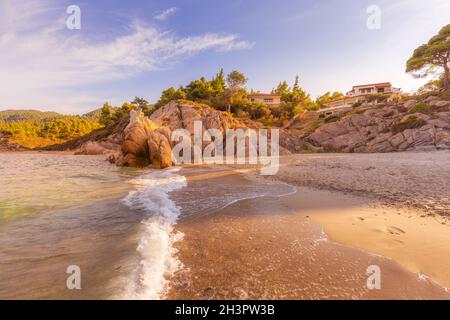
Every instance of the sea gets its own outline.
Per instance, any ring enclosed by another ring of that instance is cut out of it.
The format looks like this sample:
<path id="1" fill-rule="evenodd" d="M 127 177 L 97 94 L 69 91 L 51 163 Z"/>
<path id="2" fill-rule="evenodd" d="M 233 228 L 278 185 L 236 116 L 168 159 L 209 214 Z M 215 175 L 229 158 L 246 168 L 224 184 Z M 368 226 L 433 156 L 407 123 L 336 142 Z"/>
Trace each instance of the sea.
<path id="1" fill-rule="evenodd" d="M 193 219 L 210 215 L 238 201 L 266 196 L 281 196 L 295 192 L 295 188 L 286 184 L 274 182 L 257 183 L 249 179 L 240 179 L 238 184 L 215 179 L 213 184 L 210 179 L 221 175 L 238 174 L 234 169 L 200 167 L 188 168 L 175 167 L 162 170 L 118 167 L 104 160 L 104 156 L 78 156 L 62 153 L 0 153 L 0 299 L 164 299 L 171 285 L 170 280 L 176 272 L 188 272 L 179 259 L 176 243 L 183 241 L 184 234 L 177 230 L 177 223 L 185 219 Z"/>

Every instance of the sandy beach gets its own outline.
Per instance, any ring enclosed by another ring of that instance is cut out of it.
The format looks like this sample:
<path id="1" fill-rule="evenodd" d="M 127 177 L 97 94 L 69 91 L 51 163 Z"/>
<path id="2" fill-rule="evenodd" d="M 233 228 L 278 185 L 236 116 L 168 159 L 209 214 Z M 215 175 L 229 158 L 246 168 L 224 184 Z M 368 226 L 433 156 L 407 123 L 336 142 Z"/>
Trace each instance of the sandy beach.
<path id="1" fill-rule="evenodd" d="M 449 230 L 450 204 L 449 182 L 450 178 L 450 152 L 413 152 L 381 154 L 301 155 L 285 157 L 279 173 L 275 178 L 297 185 L 337 191 L 328 197 L 327 201 L 339 200 L 348 202 L 366 200 L 367 204 L 361 203 L 349 208 L 342 209 L 338 206 L 332 211 L 316 211 L 310 216 L 316 221 L 320 223 L 331 238 L 341 243 L 392 258 L 411 271 L 429 276 L 435 281 L 449 289 L 450 283 L 449 255 L 450 251 L 450 234 Z M 345 193 L 354 197 L 345 196 Z"/>
<path id="2" fill-rule="evenodd" d="M 297 186 L 302 186 L 353 194 L 365 198 L 396 207 L 407 207 L 420 209 L 422 215 L 431 215 L 437 217 L 450 217 L 450 194 L 449 190 L 450 172 L 450 151 L 428 152 L 410 152 L 370 154 L 301 154 L 280 157 L 280 169 L 278 173 L 270 178 L 287 182 Z"/>
<path id="3" fill-rule="evenodd" d="M 224 208 L 196 218 L 181 218 L 176 228 L 184 234 L 183 241 L 177 243 L 178 255 L 185 268 L 172 277 L 168 299 L 449 299 L 450 295 L 445 288 L 450 286 L 449 268 L 450 244 L 449 226 L 441 208 L 446 205 L 445 180 L 449 178 L 449 171 L 444 165 L 450 159 L 448 153 L 409 153 L 378 155 L 343 155 L 335 154 L 284 156 L 279 174 L 268 179 L 252 174 L 215 177 L 204 177 L 212 183 L 223 183 L 224 178 L 237 185 L 242 184 L 242 179 L 261 184 L 270 180 L 284 181 L 297 186 L 297 193 L 283 196 L 267 196 L 239 201 Z M 366 269 L 372 265 L 379 266 L 382 274 L 382 290 L 368 290 Z M 383 188 L 386 171 L 397 172 L 397 180 Z M 428 201 L 426 210 L 414 195 L 419 194 Z"/>

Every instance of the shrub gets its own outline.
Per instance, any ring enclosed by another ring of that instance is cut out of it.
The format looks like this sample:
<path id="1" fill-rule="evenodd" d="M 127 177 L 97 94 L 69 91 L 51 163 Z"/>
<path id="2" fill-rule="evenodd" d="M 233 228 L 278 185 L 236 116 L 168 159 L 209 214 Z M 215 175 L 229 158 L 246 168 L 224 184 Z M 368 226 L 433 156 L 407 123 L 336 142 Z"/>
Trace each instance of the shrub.
<path id="1" fill-rule="evenodd" d="M 372 102 L 379 103 L 386 102 L 388 100 L 389 96 L 381 94 L 371 94 L 366 96 L 366 101 L 369 103 L 374 103 Z"/>
<path id="2" fill-rule="evenodd" d="M 314 120 L 310 123 L 309 123 L 305 129 L 304 128 L 305 133 L 311 134 L 315 132 L 322 124 L 323 122 L 322 123 L 321 119 L 317 119 L 315 120 Z"/>
<path id="3" fill-rule="evenodd" d="M 392 127 L 392 131 L 395 133 L 403 132 L 404 130 L 409 129 L 419 128 L 426 124 L 426 121 L 422 119 L 415 116 L 410 116 L 405 120 L 396 124 Z"/>
<path id="4" fill-rule="evenodd" d="M 448 91 L 444 91 L 439 94 L 439 95 L 442 99 L 446 100 L 450 100 L 450 93 Z"/>
<path id="5" fill-rule="evenodd" d="M 413 112 L 422 112 L 422 113 L 426 112 L 430 110 L 431 106 L 426 103 L 418 103 L 410 110 Z"/>

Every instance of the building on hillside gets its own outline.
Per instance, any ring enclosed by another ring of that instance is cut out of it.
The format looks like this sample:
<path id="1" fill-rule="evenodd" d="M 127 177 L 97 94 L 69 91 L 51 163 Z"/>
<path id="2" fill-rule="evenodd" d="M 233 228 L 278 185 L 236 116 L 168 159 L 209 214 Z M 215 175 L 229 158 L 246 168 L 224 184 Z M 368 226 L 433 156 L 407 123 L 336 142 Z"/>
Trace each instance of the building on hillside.
<path id="1" fill-rule="evenodd" d="M 365 101 L 368 95 L 388 95 L 388 99 L 398 95 L 402 91 L 398 88 L 394 88 L 390 82 L 386 82 L 382 83 L 379 83 L 353 86 L 351 91 L 347 92 L 346 96 L 336 99 L 329 101 L 325 106 L 333 108 L 338 107 L 345 107 L 350 106 L 356 103 Z"/>
<path id="2" fill-rule="evenodd" d="M 400 89 L 398 88 L 394 88 L 390 82 L 384 82 L 386 83 L 381 83 L 362 85 L 353 86 L 352 90 L 347 93 L 347 96 L 365 96 L 371 94 L 391 94 L 400 93 Z"/>
<path id="3" fill-rule="evenodd" d="M 248 95 L 248 99 L 252 102 L 260 102 L 266 104 L 271 107 L 276 108 L 278 108 L 281 104 L 281 95 L 275 94 L 270 93 L 270 94 L 267 93 L 253 92 Z"/>

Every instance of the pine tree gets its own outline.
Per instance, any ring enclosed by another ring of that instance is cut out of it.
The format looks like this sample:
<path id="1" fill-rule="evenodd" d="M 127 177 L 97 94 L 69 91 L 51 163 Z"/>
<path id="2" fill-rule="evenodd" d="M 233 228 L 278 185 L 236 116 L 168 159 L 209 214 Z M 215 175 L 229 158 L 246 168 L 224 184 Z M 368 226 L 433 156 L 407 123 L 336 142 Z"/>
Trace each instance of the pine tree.
<path id="1" fill-rule="evenodd" d="M 113 112 L 112 108 L 109 104 L 108 102 L 104 103 L 104 104 L 101 109 L 101 113 L 99 121 L 101 124 L 106 126 L 110 124 L 112 120 L 112 116 Z"/>
<path id="2" fill-rule="evenodd" d="M 300 92 L 301 88 L 300 90 L 299 80 L 299 76 L 297 75 L 295 79 L 294 86 L 293 85 L 293 90 L 291 90 L 295 93 L 296 92 Z"/>

